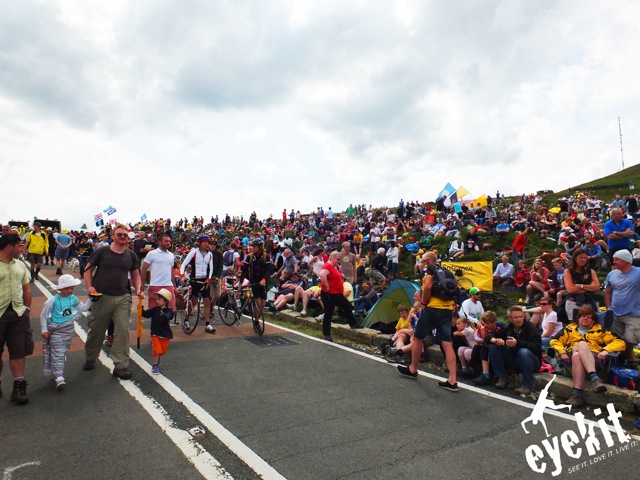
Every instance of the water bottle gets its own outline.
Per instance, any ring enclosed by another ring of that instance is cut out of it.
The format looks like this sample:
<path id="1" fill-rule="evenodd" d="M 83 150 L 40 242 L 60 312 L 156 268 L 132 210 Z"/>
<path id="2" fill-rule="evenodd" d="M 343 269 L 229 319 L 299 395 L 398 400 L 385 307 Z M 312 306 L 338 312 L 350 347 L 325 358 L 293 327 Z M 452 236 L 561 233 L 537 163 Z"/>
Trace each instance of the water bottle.
<path id="1" fill-rule="evenodd" d="M 236 298 L 236 303 L 238 308 L 242 307 L 241 306 L 241 302 L 239 298 L 237 300 Z"/>

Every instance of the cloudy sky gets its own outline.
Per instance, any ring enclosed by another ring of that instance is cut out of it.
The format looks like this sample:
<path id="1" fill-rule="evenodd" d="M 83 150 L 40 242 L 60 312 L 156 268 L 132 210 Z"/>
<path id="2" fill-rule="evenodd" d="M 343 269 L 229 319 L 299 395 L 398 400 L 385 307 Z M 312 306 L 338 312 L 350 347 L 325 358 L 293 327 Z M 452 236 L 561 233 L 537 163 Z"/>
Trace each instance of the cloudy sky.
<path id="1" fill-rule="evenodd" d="M 398 200 L 433 200 L 447 182 L 471 190 L 471 194 L 522 193 L 547 188 L 558 190 L 615 172 L 621 168 L 618 116 L 622 122 L 625 167 L 638 163 L 640 152 L 640 67 L 640 1 L 417 1 L 308 1 L 144 0 L 107 2 L 0 0 L 0 145 L 1 187 L 0 223 L 10 219 L 59 218 L 69 229 L 92 224 L 94 215 L 112 205 L 119 221 L 136 221 L 145 213 L 149 218 L 248 214 L 255 209 L 261 218 L 293 207 L 307 213 L 320 205 L 342 211 L 350 204 L 397 205 Z"/>

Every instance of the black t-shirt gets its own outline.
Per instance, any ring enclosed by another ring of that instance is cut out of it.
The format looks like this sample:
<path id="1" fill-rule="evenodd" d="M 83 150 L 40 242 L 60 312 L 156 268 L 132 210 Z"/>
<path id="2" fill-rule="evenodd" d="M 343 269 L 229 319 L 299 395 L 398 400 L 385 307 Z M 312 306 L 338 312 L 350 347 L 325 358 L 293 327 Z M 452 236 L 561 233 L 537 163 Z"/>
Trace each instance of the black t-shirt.
<path id="1" fill-rule="evenodd" d="M 121 254 L 115 253 L 107 246 L 93 252 L 88 261 L 89 264 L 96 266 L 96 270 L 93 281 L 93 285 L 96 291 L 100 293 L 113 296 L 130 294 L 128 274 L 139 268 L 139 262 L 136 256 L 128 249 Z"/>

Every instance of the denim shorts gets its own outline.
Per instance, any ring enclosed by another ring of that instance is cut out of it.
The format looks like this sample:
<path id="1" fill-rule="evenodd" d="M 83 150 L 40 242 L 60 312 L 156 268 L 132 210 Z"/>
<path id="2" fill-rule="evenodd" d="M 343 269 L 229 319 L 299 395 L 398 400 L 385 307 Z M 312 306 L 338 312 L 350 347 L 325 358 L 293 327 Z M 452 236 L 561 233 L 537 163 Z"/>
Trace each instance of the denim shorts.
<path id="1" fill-rule="evenodd" d="M 435 328 L 437 331 L 437 336 L 441 342 L 452 342 L 452 329 L 453 311 L 446 309 L 440 309 L 425 307 L 421 314 L 414 332 L 415 338 L 422 340 L 428 336 Z"/>

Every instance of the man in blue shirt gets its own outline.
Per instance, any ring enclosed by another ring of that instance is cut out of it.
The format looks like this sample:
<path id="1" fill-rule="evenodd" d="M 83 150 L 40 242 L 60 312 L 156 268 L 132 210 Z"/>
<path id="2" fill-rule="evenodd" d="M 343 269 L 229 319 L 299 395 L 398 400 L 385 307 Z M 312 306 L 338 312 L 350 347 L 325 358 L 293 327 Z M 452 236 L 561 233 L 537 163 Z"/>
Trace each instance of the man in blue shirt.
<path id="1" fill-rule="evenodd" d="M 612 264 L 613 262 L 614 254 L 620 250 L 631 250 L 631 239 L 635 234 L 633 224 L 630 220 L 626 219 L 622 209 L 618 208 L 614 208 L 611 212 L 611 219 L 604 224 L 604 234 L 607 239 L 608 251 L 608 255 Z"/>
<path id="2" fill-rule="evenodd" d="M 55 237 L 56 246 L 55 257 L 57 265 L 56 275 L 62 275 L 63 271 L 66 261 L 69 257 L 69 250 L 72 244 L 72 239 L 67 230 L 62 230 L 62 232 Z"/>
<path id="3" fill-rule="evenodd" d="M 614 312 L 614 321 L 612 327 L 612 331 L 626 342 L 626 349 L 625 354 L 628 361 L 635 361 L 634 347 L 640 340 L 640 268 L 632 266 L 632 254 L 627 250 L 620 250 L 613 255 L 613 269 L 607 276 L 605 283 L 604 301 L 607 308 Z"/>

